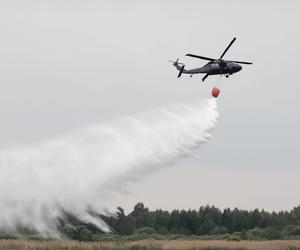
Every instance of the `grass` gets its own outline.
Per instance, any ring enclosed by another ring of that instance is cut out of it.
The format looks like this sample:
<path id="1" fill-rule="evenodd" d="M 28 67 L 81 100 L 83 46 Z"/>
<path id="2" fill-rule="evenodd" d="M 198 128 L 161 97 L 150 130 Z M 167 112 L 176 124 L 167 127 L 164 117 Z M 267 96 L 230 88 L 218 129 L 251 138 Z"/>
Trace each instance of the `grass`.
<path id="1" fill-rule="evenodd" d="M 0 240 L 0 249 L 14 250 L 23 249 L 38 249 L 42 250 L 61 249 L 73 249 L 77 250 L 92 249 L 108 249 L 106 250 L 114 249 L 137 250 L 158 250 L 162 249 L 199 250 L 300 250 L 300 240 L 292 240 L 288 241 L 284 240 L 272 241 L 238 241 L 240 242 L 221 240 L 147 240 L 131 241 L 119 242 L 115 241 L 85 242 L 74 241 L 44 240 Z"/>

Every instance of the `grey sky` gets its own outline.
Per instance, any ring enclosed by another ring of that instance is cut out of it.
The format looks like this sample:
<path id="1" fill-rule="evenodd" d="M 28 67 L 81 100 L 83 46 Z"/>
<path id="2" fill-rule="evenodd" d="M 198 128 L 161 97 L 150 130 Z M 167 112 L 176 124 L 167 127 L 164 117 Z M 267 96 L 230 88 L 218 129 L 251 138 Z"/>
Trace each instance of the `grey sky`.
<path id="1" fill-rule="evenodd" d="M 221 207 L 264 208 L 269 210 L 289 209 L 300 202 L 299 161 L 299 143 L 300 103 L 299 99 L 300 7 L 300 1 L 219 1 L 1 1 L 0 6 L 0 106 L 1 122 L 0 127 L 1 149 L 18 144 L 30 144 L 46 140 L 92 123 L 106 121 L 113 117 L 145 111 L 155 107 L 201 99 L 210 95 L 211 88 L 216 85 L 221 87 L 221 94 L 218 100 L 220 120 L 213 134 L 214 138 L 199 151 L 199 159 L 183 160 L 175 166 L 148 177 L 142 182 L 131 186 L 132 193 L 116 197 L 113 203 L 130 209 L 137 201 L 142 201 L 152 208 L 197 208 L 208 203 Z M 203 85 L 200 76 L 176 78 L 178 72 L 166 61 L 180 57 L 188 68 L 204 65 L 204 61 L 183 57 L 187 52 L 214 57 L 219 56 L 234 36 L 238 39 L 226 55 L 226 59 L 254 61 L 253 65 L 243 67 L 242 71 L 228 79 L 210 76 Z"/>

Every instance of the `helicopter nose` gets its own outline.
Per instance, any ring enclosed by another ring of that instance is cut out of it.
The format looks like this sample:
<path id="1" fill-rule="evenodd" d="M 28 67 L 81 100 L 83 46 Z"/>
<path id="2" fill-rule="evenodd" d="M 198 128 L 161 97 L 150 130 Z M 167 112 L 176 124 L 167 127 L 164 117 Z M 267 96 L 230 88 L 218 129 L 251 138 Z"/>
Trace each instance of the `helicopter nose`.
<path id="1" fill-rule="evenodd" d="M 238 64 L 236 67 L 237 72 L 241 70 L 242 68 L 242 66 Z"/>

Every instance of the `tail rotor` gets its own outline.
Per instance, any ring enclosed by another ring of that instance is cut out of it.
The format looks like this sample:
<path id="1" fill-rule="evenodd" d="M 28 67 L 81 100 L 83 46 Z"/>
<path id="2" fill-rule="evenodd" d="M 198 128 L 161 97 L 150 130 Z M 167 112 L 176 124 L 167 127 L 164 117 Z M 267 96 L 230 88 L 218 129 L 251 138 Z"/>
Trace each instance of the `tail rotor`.
<path id="1" fill-rule="evenodd" d="M 169 62 L 173 63 L 174 66 L 181 65 L 185 66 L 184 65 L 184 63 L 179 62 L 178 63 L 179 59 L 178 57 L 176 61 L 169 60 Z"/>
<path id="2" fill-rule="evenodd" d="M 179 59 L 178 57 L 176 61 L 172 61 L 170 60 L 168 61 L 173 63 L 173 67 L 174 65 L 177 69 L 178 71 L 179 69 L 179 73 L 177 77 L 179 78 L 182 74 L 184 71 L 185 64 L 177 61 L 179 61 Z"/>

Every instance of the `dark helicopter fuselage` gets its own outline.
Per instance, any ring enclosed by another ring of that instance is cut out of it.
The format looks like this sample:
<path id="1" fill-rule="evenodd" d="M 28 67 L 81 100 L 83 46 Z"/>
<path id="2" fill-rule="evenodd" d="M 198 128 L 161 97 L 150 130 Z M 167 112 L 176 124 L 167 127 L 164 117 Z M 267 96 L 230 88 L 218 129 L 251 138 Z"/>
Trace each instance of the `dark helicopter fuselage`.
<path id="1" fill-rule="evenodd" d="M 174 65 L 180 72 L 182 69 L 182 74 L 191 74 L 189 75 L 198 74 L 220 75 L 224 74 L 225 75 L 229 74 L 230 75 L 234 73 L 239 72 L 242 68 L 242 66 L 236 63 L 230 62 L 223 60 L 221 61 L 216 61 L 210 62 L 203 66 L 203 67 L 191 69 L 190 70 L 183 68 L 179 64 L 175 62 Z"/>

